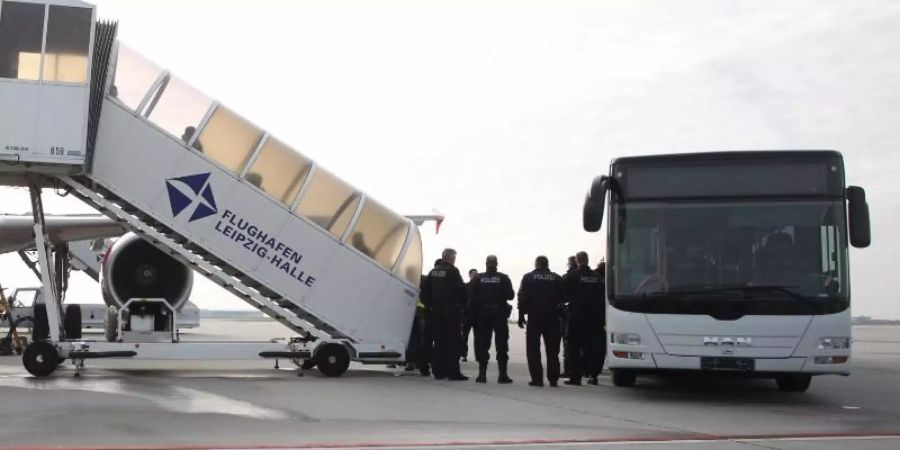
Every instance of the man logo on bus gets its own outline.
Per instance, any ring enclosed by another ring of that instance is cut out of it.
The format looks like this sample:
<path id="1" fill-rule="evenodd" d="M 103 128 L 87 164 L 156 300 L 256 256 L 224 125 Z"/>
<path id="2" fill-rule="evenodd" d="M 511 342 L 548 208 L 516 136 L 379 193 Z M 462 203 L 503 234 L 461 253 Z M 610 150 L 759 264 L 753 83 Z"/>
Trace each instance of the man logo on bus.
<path id="1" fill-rule="evenodd" d="M 752 347 L 752 337 L 728 337 L 708 336 L 703 337 L 703 346 L 730 347 Z"/>
<path id="2" fill-rule="evenodd" d="M 173 216 L 177 217 L 181 212 L 193 206 L 192 213 L 188 221 L 191 222 L 217 214 L 216 202 L 209 182 L 210 172 L 195 174 L 165 180 Z"/>

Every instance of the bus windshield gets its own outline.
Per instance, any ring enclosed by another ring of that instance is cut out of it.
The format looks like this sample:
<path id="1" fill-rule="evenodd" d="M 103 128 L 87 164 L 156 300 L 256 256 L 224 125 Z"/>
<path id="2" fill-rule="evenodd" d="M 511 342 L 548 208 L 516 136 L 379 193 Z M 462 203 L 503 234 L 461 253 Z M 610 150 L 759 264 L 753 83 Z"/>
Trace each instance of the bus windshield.
<path id="1" fill-rule="evenodd" d="M 634 300 L 644 312 L 701 313 L 690 306 L 691 302 L 732 302 L 746 300 L 754 305 L 750 313 L 761 314 L 796 313 L 823 313 L 845 309 L 848 301 L 847 260 L 843 202 L 833 200 L 789 201 L 774 200 L 732 201 L 715 200 L 711 201 L 693 200 L 689 201 L 635 201 L 613 205 L 611 227 L 611 303 L 618 306 Z"/>

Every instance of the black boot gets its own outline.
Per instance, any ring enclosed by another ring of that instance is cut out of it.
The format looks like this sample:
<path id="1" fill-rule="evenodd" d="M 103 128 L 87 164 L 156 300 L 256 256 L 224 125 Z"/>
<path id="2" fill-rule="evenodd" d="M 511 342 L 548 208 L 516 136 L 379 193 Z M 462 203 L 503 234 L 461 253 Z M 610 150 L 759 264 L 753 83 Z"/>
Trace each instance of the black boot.
<path id="1" fill-rule="evenodd" d="M 486 377 L 487 363 L 485 362 L 479 362 L 479 374 L 475 381 L 478 383 L 486 383 Z"/>
<path id="2" fill-rule="evenodd" d="M 506 384 L 513 383 L 512 379 L 508 377 L 507 368 L 507 361 L 498 361 L 498 368 L 499 372 L 498 381 L 499 384 Z"/>

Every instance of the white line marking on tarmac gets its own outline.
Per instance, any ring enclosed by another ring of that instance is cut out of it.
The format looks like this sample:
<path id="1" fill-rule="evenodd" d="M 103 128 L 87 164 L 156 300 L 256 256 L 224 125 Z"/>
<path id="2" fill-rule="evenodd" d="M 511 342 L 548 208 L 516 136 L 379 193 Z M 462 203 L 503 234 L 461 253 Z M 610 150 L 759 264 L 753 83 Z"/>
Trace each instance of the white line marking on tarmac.
<path id="1" fill-rule="evenodd" d="M 550 447 L 604 447 L 630 445 L 660 445 L 658 446 L 693 444 L 740 443 L 755 444 L 769 442 L 800 441 L 849 441 L 872 440 L 895 440 L 900 439 L 900 434 L 895 435 L 841 436 L 775 437 L 704 439 L 636 440 L 605 441 L 601 440 L 593 441 L 588 440 L 573 442 L 526 442 L 453 444 L 455 443 L 418 445 L 413 444 L 392 446 L 377 445 L 367 446 L 355 446 L 351 448 L 358 449 L 400 450 L 411 449 L 460 449 L 525 448 Z M 310 449 L 328 449 L 336 447 L 310 447 Z"/>
<path id="2" fill-rule="evenodd" d="M 290 417 L 286 412 L 265 407 L 196 389 L 178 386 L 150 384 L 142 385 L 126 382 L 120 379 L 102 379 L 86 377 L 74 378 L 35 379 L 28 377 L 0 377 L 0 386 L 40 390 L 68 390 L 83 391 L 117 395 L 148 400 L 160 408 L 178 413 L 199 414 L 216 414 L 233 415 L 261 419 L 286 419 Z"/>
<path id="3" fill-rule="evenodd" d="M 900 434 L 894 435 L 882 435 L 860 436 L 843 436 L 839 435 L 831 436 L 815 436 L 799 437 L 753 438 L 749 438 L 735 439 L 738 441 L 747 442 L 770 441 L 829 441 L 827 440 L 844 441 L 873 440 L 884 439 L 900 439 Z"/>

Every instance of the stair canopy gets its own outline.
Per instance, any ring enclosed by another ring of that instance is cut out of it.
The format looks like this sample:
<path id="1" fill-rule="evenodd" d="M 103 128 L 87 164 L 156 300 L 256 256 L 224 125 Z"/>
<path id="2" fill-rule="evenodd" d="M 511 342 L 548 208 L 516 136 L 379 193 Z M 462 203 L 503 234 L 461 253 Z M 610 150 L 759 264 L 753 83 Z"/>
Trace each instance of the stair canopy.
<path id="1" fill-rule="evenodd" d="M 421 240 L 417 227 L 408 220 L 339 178 L 311 159 L 124 45 L 119 43 L 115 60 L 110 69 L 107 98 L 150 122 L 183 145 L 186 151 L 196 152 L 281 204 L 285 208 L 319 228 L 348 247 L 352 248 L 382 268 L 417 288 L 421 274 L 422 259 Z"/>

